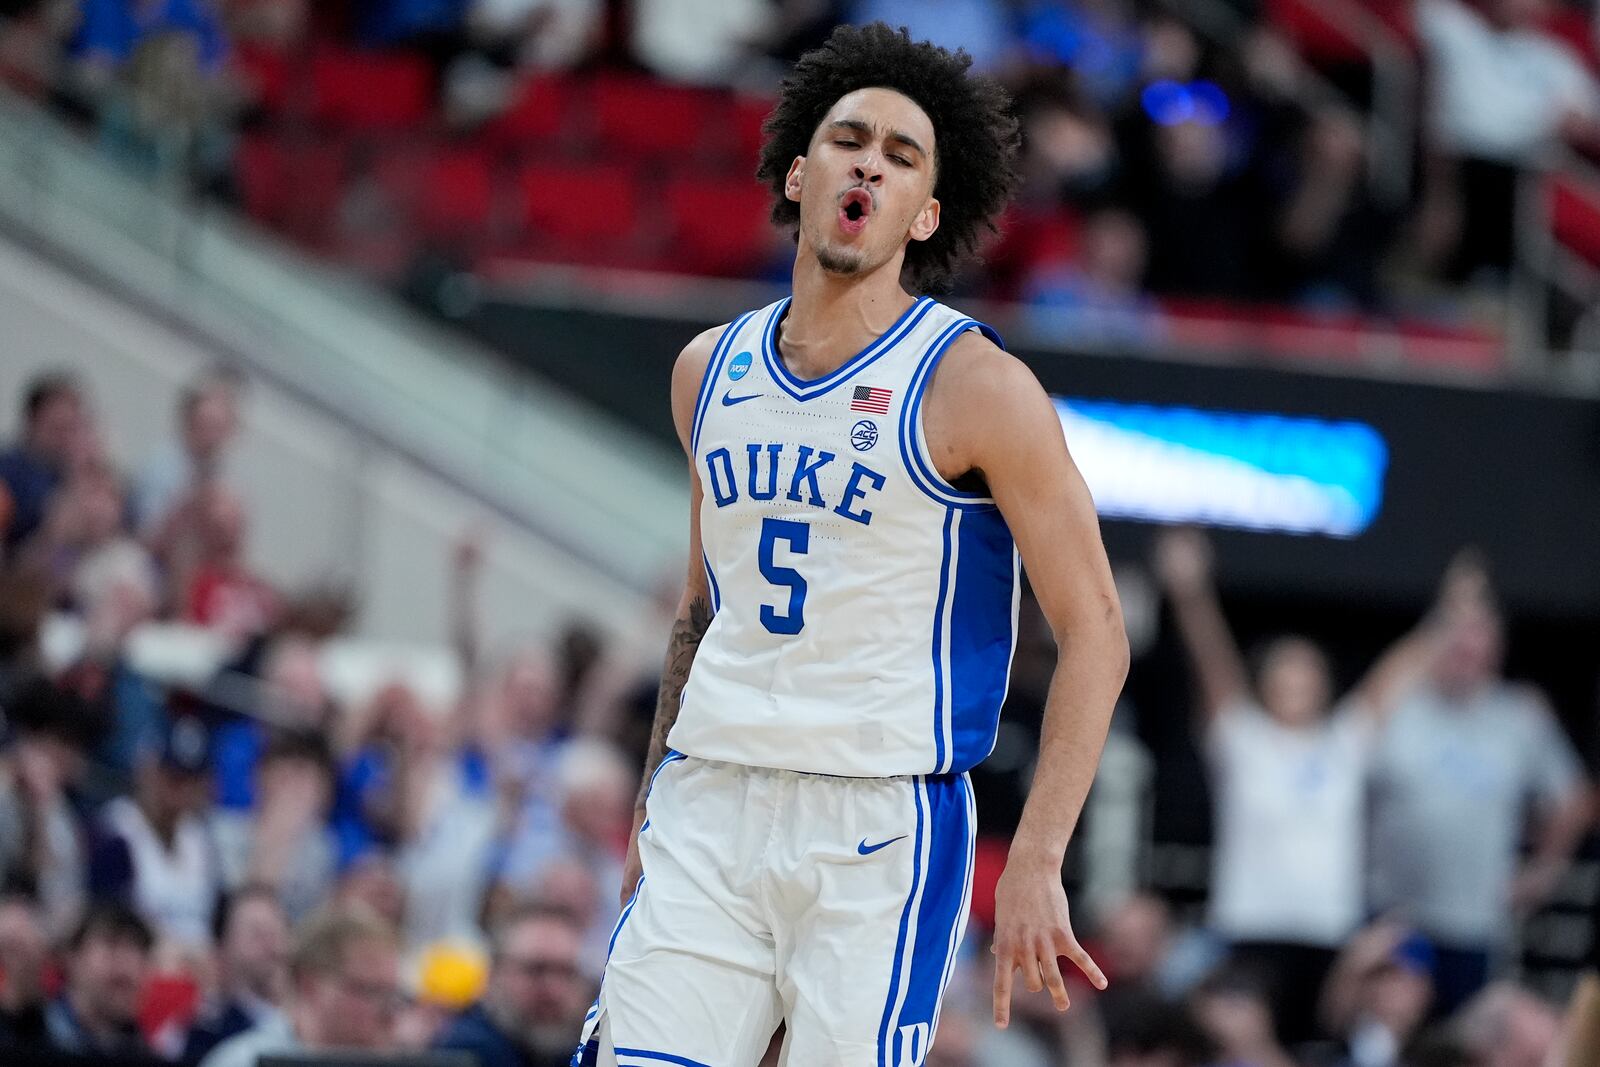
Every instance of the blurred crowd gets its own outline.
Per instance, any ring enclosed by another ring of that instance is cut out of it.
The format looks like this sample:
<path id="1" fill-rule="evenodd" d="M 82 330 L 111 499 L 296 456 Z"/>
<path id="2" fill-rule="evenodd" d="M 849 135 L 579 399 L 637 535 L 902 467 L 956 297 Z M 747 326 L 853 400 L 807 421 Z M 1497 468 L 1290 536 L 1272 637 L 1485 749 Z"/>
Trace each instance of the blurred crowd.
<path id="1" fill-rule="evenodd" d="M 1014 90 L 1025 130 L 1024 192 L 986 266 L 964 280 L 966 290 L 1036 305 L 1042 325 L 1087 340 L 1134 344 L 1161 339 L 1157 301 L 1180 310 L 1267 304 L 1310 314 L 1460 324 L 1497 321 L 1513 261 L 1518 176 L 1600 147 L 1600 98 L 1593 5 L 1581 0 L 1356 0 L 1327 11 L 1286 0 L 658 0 L 90 0 L 12 0 L 0 14 L 0 70 L 89 121 L 105 148 L 134 166 L 223 196 L 238 195 L 232 157 L 241 133 L 265 122 L 291 143 L 314 133 L 280 128 L 284 81 L 307 77 L 299 59 L 321 43 L 426 56 L 432 69 L 433 110 L 412 136 L 464 144 L 554 71 L 628 70 L 670 82 L 770 97 L 787 64 L 840 22 L 881 19 L 947 46 L 961 47 Z M 682 131 L 685 151 L 669 165 L 747 178 L 751 161 L 690 158 L 701 131 Z M 739 264 L 745 273 L 781 272 L 777 258 Z M 370 211 L 353 192 L 336 209 L 353 218 Z"/>
<path id="2" fill-rule="evenodd" d="M 223 367 L 195 379 L 176 402 L 171 442 L 147 457 L 117 456 L 100 434 L 90 384 L 63 374 L 36 378 L 20 399 L 19 434 L 0 453 L 0 1047 L 238 1067 L 289 1049 L 468 1050 L 486 1067 L 565 1066 L 602 969 L 622 894 L 622 865 L 656 681 L 578 622 L 552 640 L 489 655 L 479 634 L 477 577 L 489 545 L 469 530 L 440 565 L 453 575 L 441 620 L 465 675 L 459 696 L 439 704 L 401 680 L 382 681 L 358 701 L 333 695 L 321 652 L 353 619 L 350 598 L 327 590 L 280 590 L 251 568 L 249 493 L 236 472 L 246 380 Z M 1519 982 L 1512 941 L 1521 919 L 1550 898 L 1591 823 L 1590 787 L 1570 741 L 1538 690 L 1502 677 L 1503 622 L 1483 562 L 1466 552 L 1443 575 L 1436 604 L 1344 694 L 1335 693 L 1326 654 L 1310 639 L 1284 635 L 1246 657 L 1221 607 L 1206 541 L 1193 531 L 1164 533 L 1149 561 L 1195 681 L 1194 734 L 1209 771 L 1215 830 L 1205 914 L 1189 914 L 1157 891 L 1141 858 L 1152 761 L 1120 712 L 1074 848 L 1074 919 L 1112 981 L 1107 993 L 1076 988 L 1071 1012 L 1057 1016 L 1046 994 L 1023 993 L 1008 1031 L 987 1022 L 994 881 L 1026 789 L 1055 651 L 1035 605 L 1027 603 L 1000 743 L 976 780 L 981 821 L 973 915 L 929 1067 L 1290 1067 L 1536 1067 L 1557 1046 L 1560 1008 Z M 207 632 L 224 651 L 217 671 L 198 683 L 158 678 L 142 668 L 134 636 L 157 624 Z"/>

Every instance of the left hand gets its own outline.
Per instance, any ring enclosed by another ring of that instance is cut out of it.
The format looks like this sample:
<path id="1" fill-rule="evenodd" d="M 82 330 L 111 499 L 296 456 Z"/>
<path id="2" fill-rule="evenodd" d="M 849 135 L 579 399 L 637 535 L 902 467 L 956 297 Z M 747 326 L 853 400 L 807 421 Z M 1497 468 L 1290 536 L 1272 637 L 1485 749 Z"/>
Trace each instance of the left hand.
<path id="1" fill-rule="evenodd" d="M 992 949 L 996 962 L 993 996 L 995 1024 L 1002 1029 L 1009 1024 L 1013 972 L 1020 968 L 1025 987 L 1033 993 L 1048 988 L 1057 1011 L 1066 1011 L 1070 1003 L 1057 958 L 1066 956 L 1097 989 L 1104 989 L 1108 982 L 1099 967 L 1077 940 L 1071 928 L 1068 904 L 1060 876 L 1060 864 L 1026 862 L 1010 859 L 996 887 L 996 929 Z"/>

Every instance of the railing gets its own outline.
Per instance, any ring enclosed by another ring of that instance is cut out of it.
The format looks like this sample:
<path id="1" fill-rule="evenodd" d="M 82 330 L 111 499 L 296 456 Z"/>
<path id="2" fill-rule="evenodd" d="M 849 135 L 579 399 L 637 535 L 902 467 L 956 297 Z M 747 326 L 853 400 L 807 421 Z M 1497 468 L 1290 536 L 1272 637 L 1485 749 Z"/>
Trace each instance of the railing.
<path id="1" fill-rule="evenodd" d="M 1565 149 L 1552 153 L 1544 167 L 1524 170 L 1517 179 L 1515 217 L 1515 258 L 1511 280 L 1514 315 L 1510 350 L 1513 366 L 1527 373 L 1558 377 L 1566 387 L 1591 394 L 1600 390 L 1600 232 L 1600 167 Z M 1549 351 L 1552 341 L 1551 297 L 1563 297 L 1584 310 L 1577 319 L 1568 356 L 1560 361 L 1538 357 Z M 1560 233 L 1563 218 L 1558 206 L 1565 197 L 1569 207 L 1588 214 L 1592 220 L 1593 245 L 1584 256 Z"/>
<path id="2" fill-rule="evenodd" d="M 681 554 L 686 502 L 681 464 L 668 449 L 545 385 L 406 310 L 369 286 L 298 256 L 218 210 L 121 173 L 34 103 L 0 94 L 0 226 L 31 244 L 45 247 L 250 365 L 250 369 L 443 477 L 597 572 L 642 595 L 655 584 L 663 560 Z"/>

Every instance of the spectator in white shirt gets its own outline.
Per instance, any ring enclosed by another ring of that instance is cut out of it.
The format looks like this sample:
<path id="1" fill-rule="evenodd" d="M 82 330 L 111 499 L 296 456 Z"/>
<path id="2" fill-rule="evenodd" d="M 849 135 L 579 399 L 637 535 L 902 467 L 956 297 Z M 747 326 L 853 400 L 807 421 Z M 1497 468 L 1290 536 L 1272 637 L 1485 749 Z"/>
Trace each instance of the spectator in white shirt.
<path id="1" fill-rule="evenodd" d="M 1508 917 L 1525 913 L 1547 900 L 1589 822 L 1588 788 L 1576 752 L 1542 694 L 1530 686 L 1510 683 L 1502 675 L 1503 628 L 1484 578 L 1478 596 L 1457 605 L 1446 615 L 1440 640 L 1425 674 L 1399 698 L 1381 737 L 1374 766 L 1370 903 L 1378 912 L 1394 912 L 1433 940 L 1437 952 L 1436 983 L 1439 1012 L 1453 1011 L 1486 984 L 1513 924 Z M 1532 851 L 1519 867 L 1519 847 L 1531 816 Z"/>
<path id="2" fill-rule="evenodd" d="M 169 724 L 159 753 L 148 754 L 137 769 L 133 796 L 121 796 L 108 803 L 101 813 L 99 837 L 91 853 L 89 886 L 92 896 L 120 899 L 142 915 L 159 936 L 191 956 L 203 957 L 210 948 L 213 914 L 221 887 L 219 857 L 211 834 L 202 817 L 209 807 L 213 791 L 209 733 L 197 719 L 179 716 Z"/>
<path id="3" fill-rule="evenodd" d="M 1419 670 L 1427 643 L 1419 632 L 1404 640 L 1380 660 L 1351 694 L 1334 707 L 1328 667 L 1320 647 L 1304 637 L 1281 636 L 1268 643 L 1253 681 L 1221 610 L 1211 576 L 1209 546 L 1197 532 L 1180 531 L 1167 534 L 1160 542 L 1156 563 L 1197 676 L 1202 744 L 1210 765 L 1216 829 L 1209 913 L 1209 925 L 1230 943 L 1236 964 L 1255 974 L 1270 997 L 1280 1038 L 1288 1044 L 1315 1036 L 1315 1001 L 1339 947 L 1363 918 L 1364 791 L 1379 714 L 1405 679 Z"/>
<path id="4" fill-rule="evenodd" d="M 230 444 L 236 439 L 239 427 L 238 405 L 241 380 L 235 372 L 219 368 L 209 372 L 183 390 L 177 408 L 178 435 L 161 446 L 138 473 L 134 485 L 133 505 L 136 527 L 149 536 L 193 487 L 222 475 Z"/>

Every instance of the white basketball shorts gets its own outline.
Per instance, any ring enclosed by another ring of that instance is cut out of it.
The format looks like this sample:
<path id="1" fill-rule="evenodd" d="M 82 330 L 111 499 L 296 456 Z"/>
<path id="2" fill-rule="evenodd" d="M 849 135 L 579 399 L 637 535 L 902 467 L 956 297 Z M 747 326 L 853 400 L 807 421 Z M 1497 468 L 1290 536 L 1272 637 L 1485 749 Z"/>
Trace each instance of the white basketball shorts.
<path id="1" fill-rule="evenodd" d="M 589 1014 L 574 1067 L 756 1067 L 780 1020 L 787 1024 L 781 1063 L 787 1067 L 920 1067 L 934 1038 L 940 1004 L 965 927 L 970 897 L 975 819 L 970 782 L 965 774 L 868 779 L 825 776 L 707 761 L 671 752 L 654 776 L 640 842 L 643 875 L 616 926 L 598 1000 Z"/>

